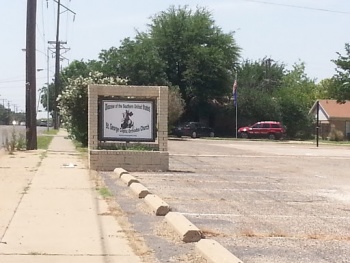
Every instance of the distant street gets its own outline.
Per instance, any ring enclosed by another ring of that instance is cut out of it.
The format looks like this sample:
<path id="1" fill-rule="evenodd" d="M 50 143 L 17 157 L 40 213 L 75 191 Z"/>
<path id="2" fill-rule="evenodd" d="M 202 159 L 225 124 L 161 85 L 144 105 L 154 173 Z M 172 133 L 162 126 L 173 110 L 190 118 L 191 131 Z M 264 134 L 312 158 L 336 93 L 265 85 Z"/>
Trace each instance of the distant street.
<path id="1" fill-rule="evenodd" d="M 8 126 L 4 125 L 0 125 L 0 149 L 3 148 L 5 140 L 7 136 L 11 136 L 11 134 L 14 128 L 15 129 L 17 133 L 18 132 L 25 134 L 26 127 L 25 126 L 21 126 L 15 125 L 16 126 L 10 125 Z M 38 125 L 37 129 L 37 133 L 40 134 L 44 132 L 48 128 L 44 127 L 39 127 Z"/>

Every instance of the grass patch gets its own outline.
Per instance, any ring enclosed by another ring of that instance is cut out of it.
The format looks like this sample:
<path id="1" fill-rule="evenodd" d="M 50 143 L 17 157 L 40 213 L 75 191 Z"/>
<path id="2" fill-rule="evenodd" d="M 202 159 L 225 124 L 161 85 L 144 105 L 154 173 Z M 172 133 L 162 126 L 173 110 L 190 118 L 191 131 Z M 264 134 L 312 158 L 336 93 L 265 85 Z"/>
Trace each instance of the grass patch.
<path id="1" fill-rule="evenodd" d="M 77 141 L 78 140 L 72 140 L 73 144 L 74 144 L 76 149 L 81 153 L 86 153 L 88 152 L 88 148 L 87 147 L 82 145 L 82 143 Z"/>
<path id="2" fill-rule="evenodd" d="M 42 149 L 47 150 L 53 138 L 53 135 L 56 135 L 58 132 L 58 130 L 52 129 L 48 130 L 50 131 L 46 131 L 41 135 L 37 136 L 37 147 L 38 149 Z M 50 136 L 47 136 L 48 135 Z"/>
<path id="3" fill-rule="evenodd" d="M 47 132 L 47 129 L 44 133 L 43 131 L 43 134 L 48 135 L 55 135 L 59 132 L 58 131 L 57 129 L 51 129 L 49 130 Z"/>
<path id="4" fill-rule="evenodd" d="M 53 138 L 52 136 L 46 136 L 42 135 L 37 137 L 37 147 L 38 149 L 42 149 L 47 150 L 49 145 L 51 142 Z"/>
<path id="5" fill-rule="evenodd" d="M 103 187 L 99 189 L 99 193 L 103 198 L 107 198 L 113 196 L 111 192 L 110 192 L 108 188 L 104 187 Z"/>

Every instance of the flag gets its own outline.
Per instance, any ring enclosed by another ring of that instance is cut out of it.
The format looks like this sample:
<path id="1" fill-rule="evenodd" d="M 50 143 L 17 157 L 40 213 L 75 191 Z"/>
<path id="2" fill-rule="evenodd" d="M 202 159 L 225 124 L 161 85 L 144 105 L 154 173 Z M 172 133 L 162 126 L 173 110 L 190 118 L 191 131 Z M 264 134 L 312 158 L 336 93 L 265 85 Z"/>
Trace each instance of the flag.
<path id="1" fill-rule="evenodd" d="M 234 105 L 235 107 L 237 104 L 237 80 L 235 80 L 233 86 L 233 92 L 232 90 L 233 94 L 232 92 Z"/>

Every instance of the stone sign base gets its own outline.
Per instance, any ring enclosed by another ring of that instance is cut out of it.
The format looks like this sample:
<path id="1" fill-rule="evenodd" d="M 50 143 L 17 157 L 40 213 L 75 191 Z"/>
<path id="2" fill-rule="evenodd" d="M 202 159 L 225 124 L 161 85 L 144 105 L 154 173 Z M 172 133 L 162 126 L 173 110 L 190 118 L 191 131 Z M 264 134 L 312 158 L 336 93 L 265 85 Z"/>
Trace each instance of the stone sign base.
<path id="1" fill-rule="evenodd" d="M 167 150 L 168 138 L 168 87 L 162 86 L 139 86 L 117 85 L 88 85 L 88 143 L 89 169 L 100 171 L 112 171 L 116 168 L 122 168 L 128 171 L 167 171 L 169 168 L 169 155 Z M 140 101 L 154 101 L 154 110 L 152 118 L 154 127 L 153 130 L 156 134 L 152 140 L 146 139 L 142 137 L 131 140 L 127 138 L 120 137 L 104 138 L 101 130 L 107 125 L 103 121 L 104 114 L 99 103 L 103 98 L 109 98 L 122 101 L 124 100 L 137 103 Z M 154 151 L 120 150 L 114 150 L 122 146 L 126 146 L 138 142 Z"/>
<path id="2" fill-rule="evenodd" d="M 114 169 L 119 167 L 131 172 L 138 171 L 167 171 L 169 168 L 169 156 L 168 152 L 158 151 L 146 151 L 124 150 L 90 150 L 89 155 L 89 159 L 90 169 L 101 171 L 113 171 Z"/>

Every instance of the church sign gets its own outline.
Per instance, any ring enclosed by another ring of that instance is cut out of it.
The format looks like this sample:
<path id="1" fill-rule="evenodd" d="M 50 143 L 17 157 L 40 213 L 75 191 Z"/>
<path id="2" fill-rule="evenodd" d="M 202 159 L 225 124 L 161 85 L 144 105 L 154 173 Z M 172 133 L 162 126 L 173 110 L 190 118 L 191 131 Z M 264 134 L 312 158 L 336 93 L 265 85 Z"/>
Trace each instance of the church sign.
<path id="1" fill-rule="evenodd" d="M 103 97 L 99 99 L 99 140 L 104 141 L 155 141 L 155 115 L 155 100 L 128 100 L 112 99 Z"/>

